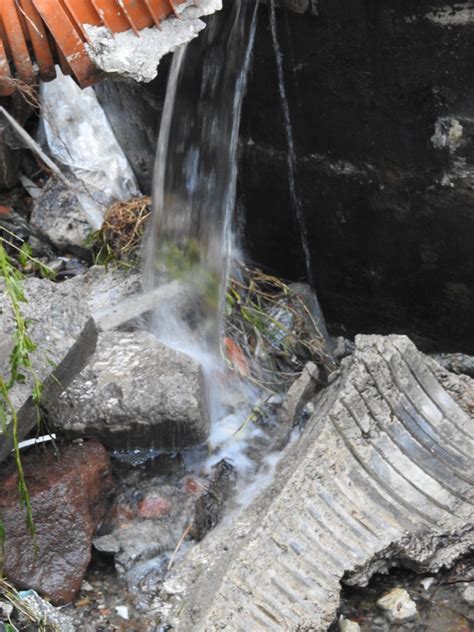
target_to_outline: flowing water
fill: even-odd
[[[294,137],[289,105],[285,84],[282,53],[278,37],[277,28],[275,6],[275,0],[269,0],[269,8],[270,24],[278,75],[279,91],[287,141],[287,158],[289,191],[293,208],[296,215],[302,247],[304,253],[307,279],[309,284],[314,288],[314,282],[312,268],[312,261],[303,209],[300,197],[297,190],[296,176],[297,168]]]
[[[210,443],[214,450],[214,460],[225,457],[245,463],[244,442],[233,439],[256,394],[249,387],[245,387],[235,379],[229,384],[219,349],[222,336],[225,295],[231,256],[233,214],[236,195],[238,134],[243,100],[256,31],[258,1],[237,0],[226,5],[226,17],[213,17],[198,40],[176,52],[171,67],[159,138],[155,168],[152,225],[146,251],[144,268],[145,284],[149,290],[172,281],[178,289],[176,299],[157,305],[154,316],[154,331],[163,342],[194,357],[203,367],[211,429]]]

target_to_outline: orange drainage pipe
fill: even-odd
[[[100,77],[100,72],[89,58],[86,47],[88,40],[85,25],[106,26],[113,34],[131,30],[138,36],[141,29],[154,26],[160,28],[160,22],[174,12],[186,0],[0,0],[0,96],[9,96],[16,91],[15,77],[30,85],[37,81],[37,74],[44,82],[56,77],[55,62],[61,61],[62,70],[74,76],[82,88],[92,84]]]

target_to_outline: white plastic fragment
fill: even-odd
[[[65,76],[57,67],[57,77],[53,82],[41,84],[41,122],[49,152],[54,159],[69,169],[77,184],[76,194],[80,201],[85,217],[94,229],[100,228],[104,212],[113,202],[126,200],[139,195],[139,188],[134,174],[114,134],[106,116],[92,88],[80,89],[72,78]]]
[[[49,434],[43,436],[31,439],[25,440],[19,443],[18,445],[19,449],[23,449],[31,446],[34,445],[47,442],[52,441],[56,439],[56,434]]]
[[[124,606],[117,606],[115,609],[117,613],[122,619],[127,620],[129,619],[129,611],[128,607]]]
[[[425,591],[428,591],[435,581],[435,578],[433,577],[427,577],[420,580],[420,583]]]

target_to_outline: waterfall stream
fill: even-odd
[[[211,426],[209,443],[214,454],[213,461],[229,456],[238,465],[244,461],[245,432],[239,441],[233,437],[254,403],[255,393],[238,379],[228,380],[220,351],[226,290],[231,256],[233,213],[235,204],[237,172],[237,148],[241,111],[256,31],[258,2],[239,0],[226,7],[226,19],[211,18],[204,34],[198,40],[176,52],[171,67],[159,138],[155,168],[153,199],[153,219],[145,254],[144,275],[147,290],[172,281],[177,288],[176,299],[157,305],[154,315],[153,327],[156,334],[164,343],[186,353],[198,361],[203,368],[207,405]],[[235,401],[239,402],[239,414],[235,412]]]

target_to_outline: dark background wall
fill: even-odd
[[[434,0],[282,0],[305,13],[278,10],[277,21],[297,154],[297,186],[302,202],[311,247],[314,277],[323,308],[334,332],[405,332],[425,349],[474,352],[474,71],[474,2],[446,3]],[[239,193],[240,223],[247,253],[255,262],[273,272],[296,280],[306,276],[295,213],[288,193],[287,148],[267,6],[261,6],[253,69],[245,102],[241,130]],[[165,87],[166,69],[163,65],[158,79],[148,87],[104,83],[98,91],[146,191],[150,186],[155,140]]]
[[[297,154],[297,182],[307,224],[318,293],[329,323],[346,332],[406,332],[424,347],[474,352],[474,72],[474,4],[389,0],[319,0],[315,15],[278,12],[278,31],[281,44]],[[304,277],[304,264],[297,225],[288,190],[285,134],[278,90],[276,67],[266,6],[261,10],[253,69],[241,127],[240,195],[245,214],[245,242],[251,258],[277,273],[294,278]]]

